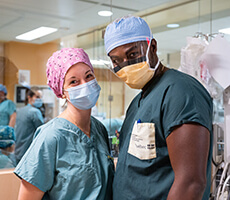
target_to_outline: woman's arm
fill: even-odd
[[[30,183],[27,182],[23,179],[22,179],[20,188],[18,198],[18,200],[32,200],[30,199],[37,200],[41,200],[44,194],[45,193]]]
[[[14,112],[10,117],[9,126],[14,128],[16,120],[16,112]]]

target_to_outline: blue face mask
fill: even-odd
[[[77,108],[81,110],[87,110],[93,107],[96,103],[98,99],[100,92],[101,89],[96,80],[97,79],[94,79],[88,82],[68,89],[67,90],[69,94],[69,101]]]
[[[38,98],[34,100],[36,101],[33,103],[33,106],[37,107],[35,108],[40,108],[42,105],[43,104],[42,99]]]

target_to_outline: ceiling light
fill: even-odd
[[[226,28],[224,29],[220,29],[219,32],[222,33],[226,34],[230,34],[230,28]]]
[[[57,31],[57,29],[56,28],[44,27],[40,27],[38,28],[33,30],[20,35],[16,36],[16,39],[30,41],[44,36],[52,33]]]
[[[177,24],[167,24],[167,27],[170,28],[177,28],[181,25]]]
[[[99,11],[98,14],[99,16],[108,17],[114,14],[110,11]]]

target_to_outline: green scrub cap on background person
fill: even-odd
[[[13,128],[9,126],[0,126],[0,148],[4,149],[8,147],[9,147],[15,143],[15,137],[14,128]]]
[[[104,37],[105,48],[108,55],[111,50],[112,50],[117,47],[122,45],[134,42],[150,40],[153,38],[151,30],[145,20],[139,17],[129,16],[125,17],[123,17],[119,19],[117,19],[113,22],[107,26]]]

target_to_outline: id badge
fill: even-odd
[[[156,158],[156,154],[155,135],[155,124],[153,123],[137,123],[137,121],[136,121],[133,127],[132,133],[130,139],[129,147],[128,149],[128,153],[142,160],[144,160]]]

